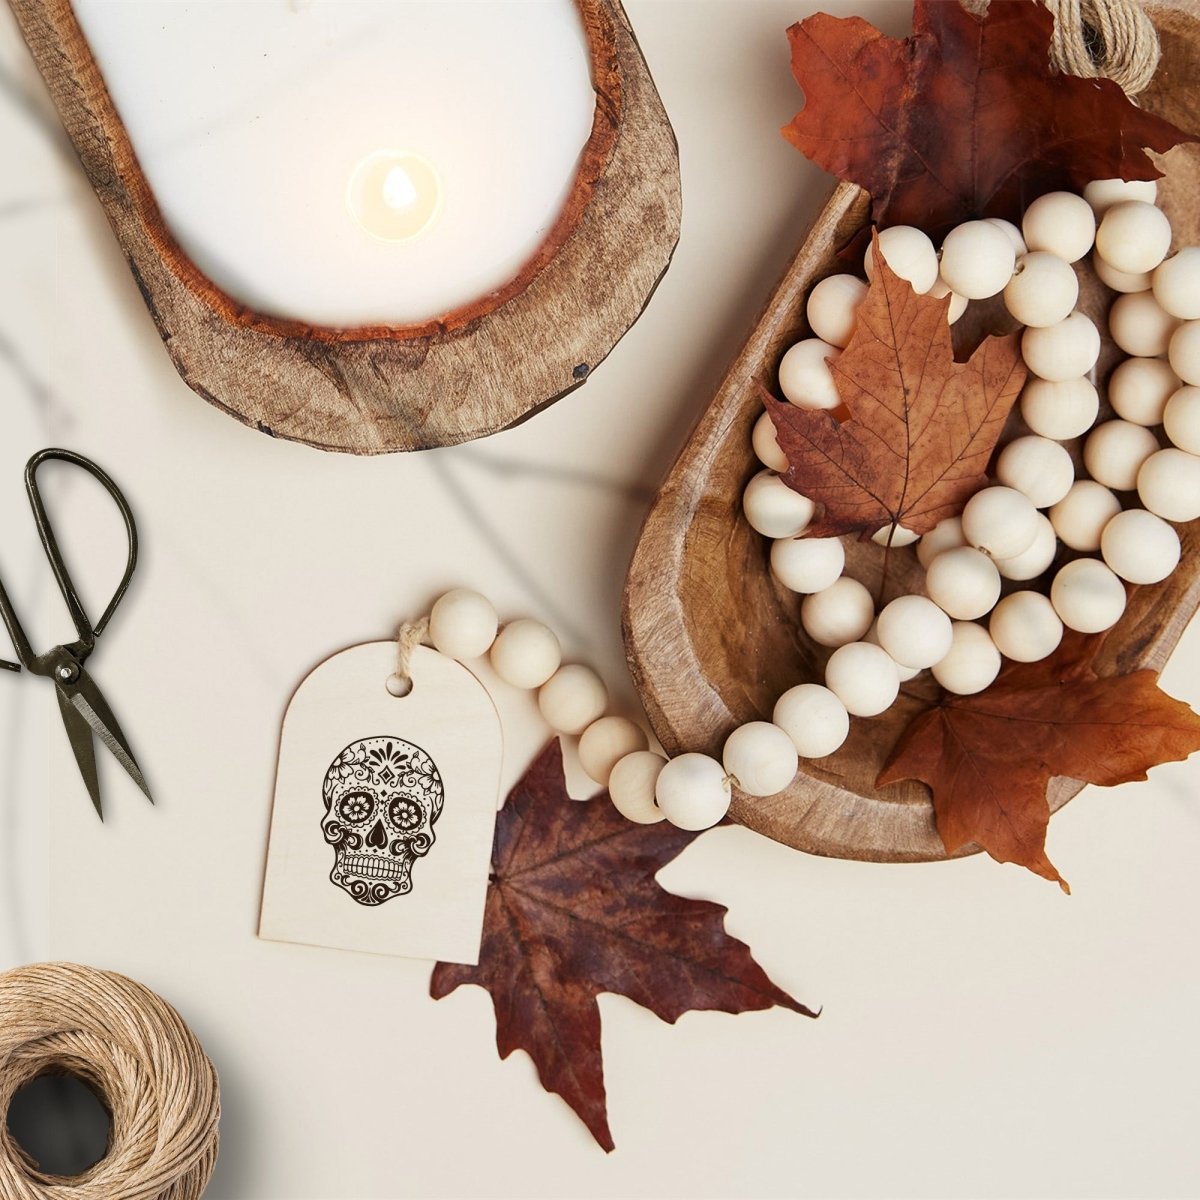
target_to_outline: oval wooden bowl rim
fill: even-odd
[[[727,598],[706,568],[718,562],[733,576],[740,565],[720,558],[733,553],[726,539],[730,521],[741,521],[740,494],[716,497],[708,491],[711,472],[733,438],[742,438],[738,452],[748,454],[749,430],[761,407],[750,382],[771,368],[771,346],[780,343],[780,331],[802,329],[804,297],[818,277],[846,268],[834,255],[868,220],[869,196],[853,184],[838,183],[670,471],[646,518],[629,570],[621,615],[628,664],[651,724],[668,755],[697,750],[718,757],[729,730],[746,720],[771,716],[748,701],[742,680],[706,678],[692,633],[718,640],[742,614],[721,605]],[[735,790],[730,815],[735,821],[793,847],[820,855],[878,862],[938,861],[980,852],[972,845],[948,857],[937,834],[928,790],[916,783],[887,789],[898,800],[866,795],[839,785],[836,754],[826,760],[802,761],[796,781],[778,796],[757,799]],[[1200,537],[1195,522],[1184,531],[1185,561],[1192,563],[1190,577],[1182,569],[1162,586],[1135,589],[1125,617],[1096,662],[1101,674],[1124,673],[1142,667],[1161,669],[1200,600]],[[1200,11],[1192,0],[1149,8],[1157,23],[1200,50]],[[1055,778],[1046,795],[1052,813],[1063,806],[1084,786],[1076,780]],[[779,611],[749,614],[750,621],[782,619]],[[1169,595],[1172,609],[1164,617],[1161,601]],[[768,573],[764,549],[756,568]],[[712,561],[701,561],[693,537]]]

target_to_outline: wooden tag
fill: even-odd
[[[502,742],[499,717],[487,690],[465,667],[426,647],[416,647],[411,660],[412,691],[397,699],[385,687],[395,665],[395,642],[377,642],[352,647],[322,662],[299,686],[287,708],[282,728],[259,935],[265,939],[475,965],[478,958],[501,770]]]

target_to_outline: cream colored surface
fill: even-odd
[[[703,834],[661,877],[670,890],[727,904],[727,924],[775,978],[823,1016],[687,1014],[673,1028],[622,998],[600,999],[614,1155],[604,1157],[560,1100],[543,1093],[524,1054],[498,1060],[490,998],[473,988],[433,1003],[423,963],[261,942],[255,937],[279,722],[291,690],[316,659],[355,640],[382,637],[453,583],[482,589],[505,617],[536,615],[561,634],[567,658],[598,665],[622,712],[635,712],[616,627],[622,577],[649,494],[704,406],[827,187],[776,133],[797,105],[782,30],[815,4],[778,0],[630,0],[629,12],[681,139],[686,223],[676,260],[643,318],[585,387],[525,425],[471,448],[373,461],[330,457],[245,430],[190,394],[175,375],[89,190],[59,150],[33,73],[4,16],[0,58],[13,85],[0,96],[0,124],[12,169],[0,181],[0,249],[7,267],[0,316],[4,416],[0,453],[0,562],[25,599],[43,575],[18,476],[30,451],[55,440],[93,454],[126,488],[143,529],[144,557],[129,598],[92,661],[161,801],[152,810],[118,770],[105,770],[108,823],[98,826],[64,745],[52,696],[31,681],[0,677],[4,922],[19,914],[17,957],[71,957],[132,973],[181,1008],[221,1071],[226,1120],[211,1200],[371,1200],[396,1197],[1189,1196],[1200,1191],[1194,1136],[1200,1114],[1200,960],[1194,926],[1200,907],[1200,761],[1156,769],[1149,783],[1084,792],[1054,819],[1049,848],[1075,895],[981,858],[936,865],[889,867],[807,858],[735,827]],[[513,781],[545,736],[532,698],[495,684],[506,735],[505,781]],[[120,570],[119,527],[70,542],[97,597]],[[1190,630],[1163,678],[1167,690],[1200,706],[1200,633]],[[56,511],[80,526],[109,520],[80,483],[64,481]],[[902,30],[907,5],[860,0],[824,6]],[[48,883],[48,935],[39,939],[31,909]],[[348,1037],[365,1012],[375,1036]]]
[[[488,693],[465,667],[428,648],[418,647],[410,660],[411,693],[399,699],[388,692],[385,682],[396,666],[395,641],[369,643],[344,650],[314,668],[291,699],[283,722],[259,935],[267,939],[375,953],[475,964],[478,958],[502,757],[500,721]],[[359,903],[329,879],[335,852],[324,838],[322,788],[330,764],[354,741],[392,735],[428,753],[444,787],[444,807],[432,826],[433,846],[412,864],[411,891],[374,906]]]

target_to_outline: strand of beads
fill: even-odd
[[[754,428],[753,446],[764,468],[748,487],[743,506],[750,525],[773,540],[770,568],[783,585],[804,595],[800,622],[814,642],[832,648],[824,683],[852,715],[873,716],[893,703],[900,683],[928,667],[944,688],[962,695],[980,691],[994,681],[1004,658],[1035,662],[1056,650],[1066,628],[1092,633],[1112,627],[1125,611],[1126,583],[1159,583],[1178,565],[1179,535],[1167,522],[1200,518],[1200,251],[1187,247],[1168,260],[1172,232],[1151,183],[1104,180],[1089,185],[1082,197],[1064,191],[1043,196],[1026,209],[1021,229],[1000,220],[968,222],[948,234],[939,255],[924,233],[908,226],[882,231],[877,242],[890,268],[920,292],[952,297],[947,319],[957,321],[969,301],[1002,293],[1008,310],[1025,328],[1021,351],[1031,374],[1020,403],[1030,433],[1008,443],[996,458],[996,481],[969,500],[961,517],[945,520],[916,545],[927,594],[898,597],[877,615],[864,585],[845,576],[840,540],[802,537],[816,506],[784,498],[777,473],[788,467],[765,412]],[[838,402],[828,365],[848,342],[867,285],[852,276],[834,276],[820,282],[808,297],[807,316],[814,335],[787,351],[779,370],[780,389],[798,407],[832,409]],[[1100,353],[1100,333],[1086,315],[1075,310],[1079,288],[1073,264],[1092,251],[1094,270],[1121,295],[1109,316],[1112,339],[1130,356],[1108,382],[1116,418],[1094,427],[1101,404],[1092,376]],[[1002,593],[1004,580],[1032,581],[1050,569],[1061,541],[1074,551],[1102,556],[1070,560],[1056,573],[1047,595],[1030,587]],[[1062,442],[1089,433],[1083,459],[1090,478],[1075,479],[1074,462]],[[877,543],[907,546],[918,539],[909,531],[895,526],[875,534]],[[1116,492],[1135,492],[1143,507],[1125,507]],[[1151,427],[1161,424],[1172,445],[1163,447]],[[864,265],[870,279],[874,260],[869,249]]]

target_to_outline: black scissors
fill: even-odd
[[[125,497],[110,476],[89,459],[69,450],[51,448],[35,453],[25,468],[25,485],[41,542],[78,636],[78,641],[54,647],[40,655],[35,654],[0,581],[0,611],[20,662],[0,661],[0,668],[18,672],[23,667],[33,674],[53,679],[66,732],[97,814],[103,815],[93,738],[98,737],[152,803],[148,786],[113,712],[83,665],[124,596],[137,563],[137,536],[134,520]],[[123,577],[100,619],[93,626],[85,613],[56,540],[35,477],[40,464],[54,459],[77,466],[92,475],[107,491],[121,511],[128,539],[128,557]]]

